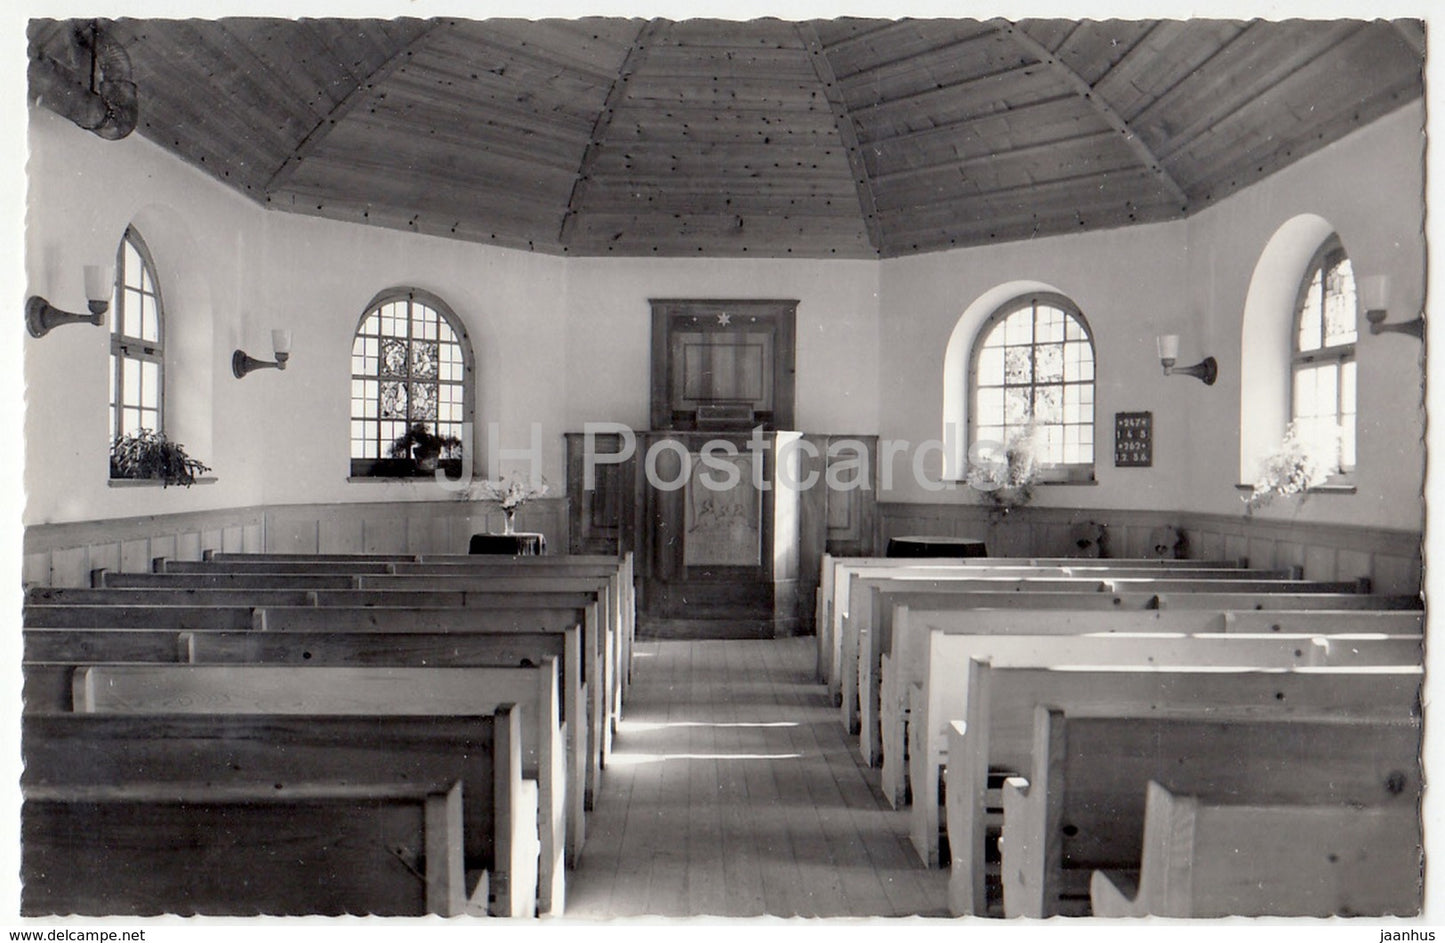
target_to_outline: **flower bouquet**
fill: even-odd
[[[1245,502],[1247,514],[1257,508],[1268,504],[1277,497],[1306,493],[1310,489],[1326,483],[1332,472],[1334,463],[1326,458],[1337,453],[1338,431],[1308,430],[1299,423],[1291,422],[1279,449],[1262,460],[1259,474],[1252,486],[1252,493],[1241,498]]]
[[[1012,508],[1027,504],[1033,496],[1033,487],[1040,477],[1042,466],[1038,458],[1040,432],[1037,426],[1031,423],[1009,435],[1001,455],[997,449],[970,463],[965,482],[980,494],[991,506],[991,518],[1005,517]]]
[[[545,478],[535,485],[516,476],[494,480],[484,479],[474,483],[472,496],[478,500],[495,502],[504,513],[504,534],[515,534],[515,516],[517,509],[530,500],[544,496],[550,491]]]

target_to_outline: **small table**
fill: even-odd
[[[987,556],[985,542],[979,539],[959,537],[919,535],[910,535],[889,538],[885,556],[892,558],[966,558]]]
[[[469,554],[483,554],[525,556],[544,555],[546,548],[546,541],[543,533],[525,532],[519,532],[511,534],[475,534],[470,537]]]

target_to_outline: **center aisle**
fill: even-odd
[[[633,683],[577,869],[568,879],[566,917],[584,919],[641,916],[946,916],[946,871],[923,868],[908,839],[906,813],[891,809],[877,790],[878,772],[862,766],[854,738],[846,737],[824,686],[814,680],[814,639],[638,642],[634,654]]]

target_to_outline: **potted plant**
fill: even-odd
[[[454,453],[461,449],[463,443],[460,438],[451,435],[443,436],[432,433],[425,422],[415,422],[405,433],[394,440],[389,449],[389,456],[394,460],[383,469],[379,467],[378,472],[404,477],[418,473],[433,474],[442,460],[443,451],[447,454],[447,461],[455,461]]]
[[[110,477],[114,479],[160,480],[163,487],[176,484],[188,487],[196,481],[197,476],[212,470],[198,460],[190,457],[181,444],[170,440],[162,433],[142,429],[136,433],[118,436],[111,444],[109,459]]]

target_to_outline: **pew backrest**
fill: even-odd
[[[536,809],[528,821],[523,794],[519,713],[510,705],[501,705],[494,714],[474,716],[429,716],[163,715],[142,717],[78,713],[26,715],[22,720],[22,791],[27,795],[47,789],[59,794],[94,786],[126,787],[203,785],[220,789],[260,787],[284,794],[332,783],[427,786],[430,791],[445,791],[453,780],[462,783],[463,846],[468,869],[488,868],[496,915],[517,916],[535,896],[535,872],[528,889],[526,853],[536,851]],[[510,890],[520,895],[514,908]]]
[[[1348,718],[1408,722],[1419,716],[1422,666],[1268,669],[1177,667],[992,667],[986,660],[972,659],[963,678],[935,685],[931,676],[926,683],[931,690],[916,701],[943,713],[915,719],[910,728],[914,748],[923,754],[911,768],[914,794],[913,838],[921,854],[937,855],[937,784],[940,771],[947,763],[947,821],[952,860],[949,899],[956,913],[981,913],[985,905],[983,883],[983,796],[990,771],[1014,775],[1029,770],[1035,708],[1042,704],[1076,715],[1153,712],[1160,715],[1209,713],[1216,718]],[[941,738],[931,732],[940,717],[947,730]]]
[[[1358,808],[1390,806],[1416,813],[1423,788],[1420,775],[1421,726],[1412,720],[1213,720],[1205,713],[1189,717],[1148,715],[1074,716],[1042,704],[1035,709],[1031,762],[1026,778],[1010,778],[1004,785],[1003,883],[1005,916],[1083,915],[1069,904],[1086,885],[1092,870],[1138,870],[1144,841],[1146,787],[1151,780],[1170,790],[1229,802],[1349,805]]]

